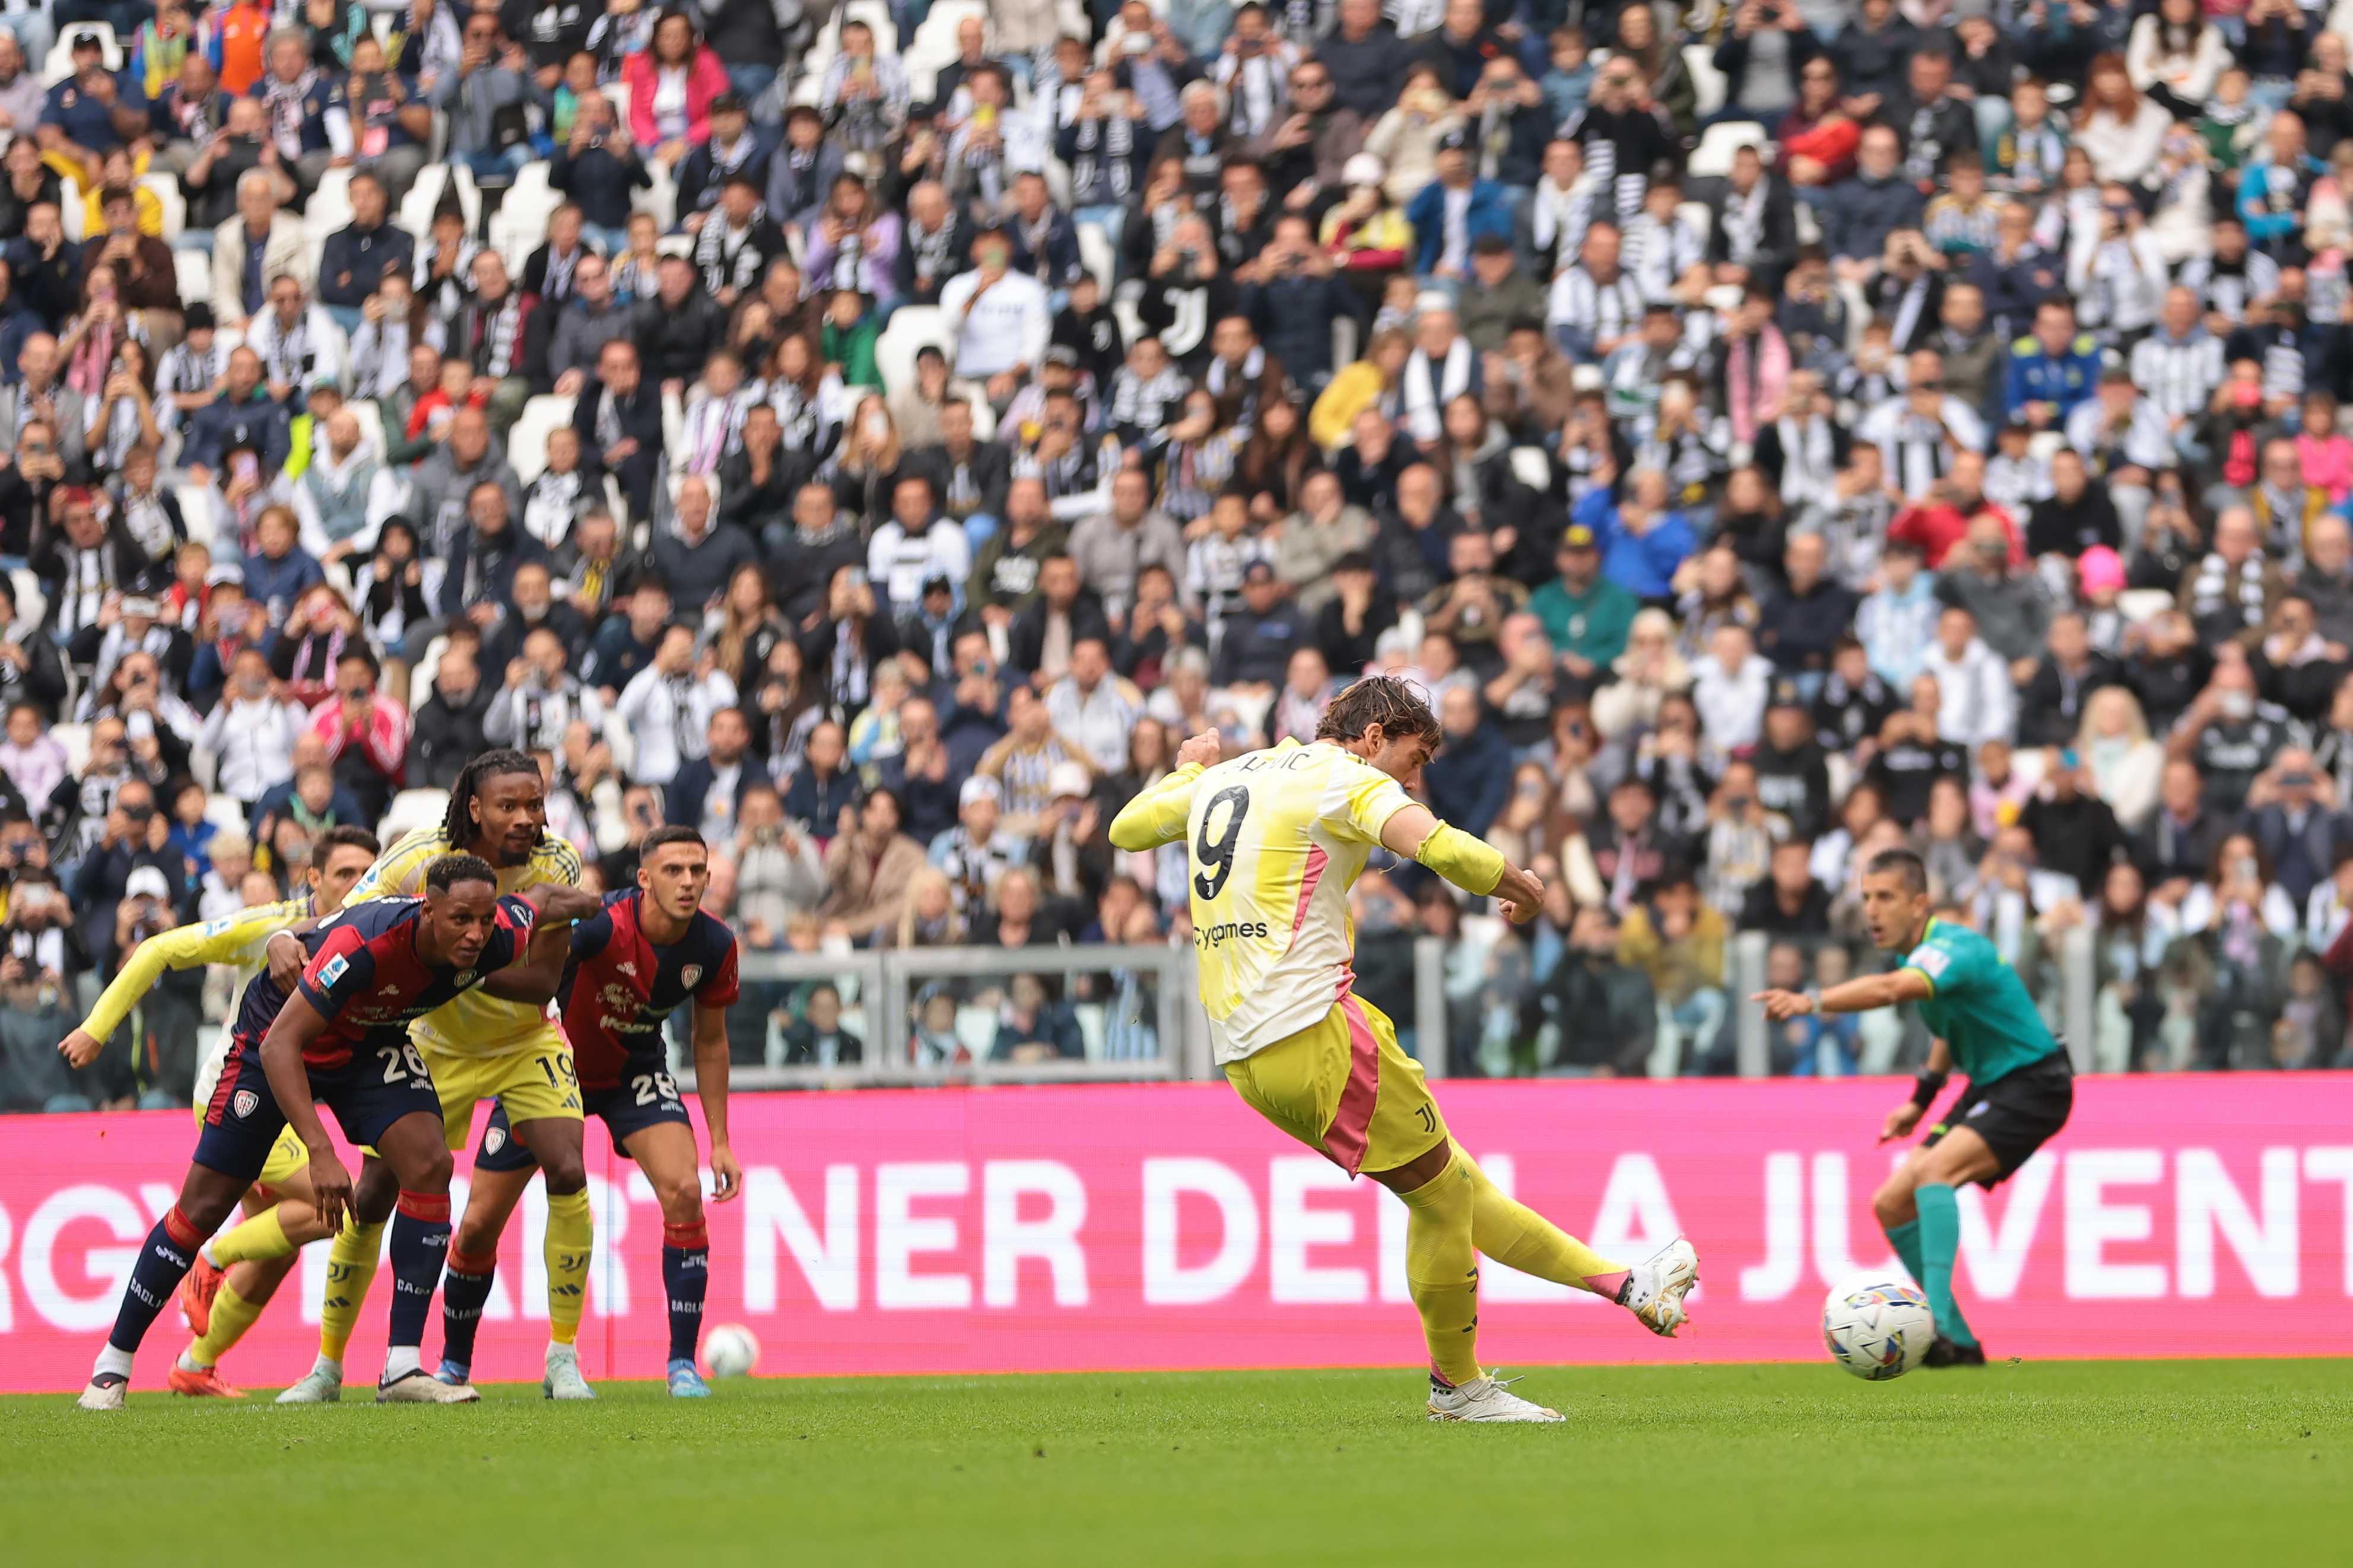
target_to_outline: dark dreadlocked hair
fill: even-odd
[[[1316,738],[1352,741],[1361,737],[1369,726],[1377,723],[1391,741],[1420,736],[1436,744],[1442,736],[1441,726],[1418,689],[1396,677],[1368,677],[1356,681],[1332,700],[1319,723]]]
[[[492,777],[521,773],[540,777],[540,765],[525,753],[508,747],[483,752],[466,763],[452,786],[444,827],[453,851],[463,851],[480,829],[471,810],[484,783]]]

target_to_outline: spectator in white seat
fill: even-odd
[[[293,744],[306,725],[302,709],[284,698],[271,674],[268,659],[258,647],[248,647],[236,656],[221,700],[204,721],[196,743],[215,757],[217,788],[251,809],[269,789],[293,777]]]
[[[1051,336],[1052,314],[1047,289],[1034,278],[1009,270],[1011,246],[1003,226],[992,224],[976,234],[973,246],[974,269],[951,279],[941,289],[940,304],[955,334],[952,355],[957,375],[983,383],[992,405],[1001,408],[1009,403],[1041,360]]]
[[[737,704],[735,683],[717,667],[716,656],[707,648],[698,657],[693,628],[680,623],[665,630],[653,663],[639,672],[621,693],[615,710],[632,733],[636,746],[635,781],[653,786],[669,786],[684,763],[705,756],[711,716],[719,710]]]
[[[293,482],[293,502],[306,539],[315,539],[324,547],[316,551],[323,563],[370,552],[375,531],[368,526],[368,505],[373,486],[381,468],[373,450],[364,444],[357,417],[347,408],[339,408],[326,418],[323,445],[315,438],[310,460],[301,478]]]

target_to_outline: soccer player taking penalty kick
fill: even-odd
[[[1917,1078],[1913,1097],[1884,1118],[1880,1142],[1910,1134],[1957,1069],[1968,1077],[1968,1089],[1874,1195],[1874,1210],[1892,1245],[1930,1300],[1938,1333],[1923,1363],[1931,1367],[1985,1364],[1986,1353],[1957,1306],[1952,1283],[1960,1231],[1956,1188],[1973,1182],[1989,1189],[2006,1179],[2064,1126],[2072,1108],[2072,1066],[2020,980],[1986,937],[1962,925],[1934,918],[1924,862],[1909,849],[1888,849],[1872,858],[1861,881],[1865,921],[1877,946],[1906,955],[1895,971],[1844,982],[1813,995],[1775,988],[1753,997],[1776,1022],[1813,1013],[1856,1013],[1911,1001],[1935,1037],[1926,1070]]]
[[[1355,1175],[1368,1174],[1408,1205],[1406,1273],[1431,1361],[1428,1411],[1432,1420],[1560,1422],[1560,1414],[1518,1396],[1481,1369],[1476,1348],[1478,1255],[1627,1306],[1651,1331],[1671,1337],[1686,1318],[1683,1299],[1697,1280],[1697,1254],[1682,1237],[1634,1268],[1604,1258],[1496,1187],[1451,1136],[1418,1064],[1401,1050],[1388,1018],[1355,994],[1349,891],[1376,846],[1413,859],[1470,893],[1498,898],[1517,924],[1535,917],[1542,886],[1481,840],[1442,823],[1406,794],[1441,742],[1441,728],[1422,699],[1400,679],[1371,677],[1334,699],[1311,745],[1290,742],[1222,763],[1214,732],[1186,741],[1173,773],[1124,807],[1109,829],[1114,846],[1134,852],[1184,841],[1201,994],[1218,1062],[1243,1100],[1277,1126]]]

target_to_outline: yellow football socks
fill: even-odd
[[[1473,1190],[1468,1158],[1459,1151],[1438,1177],[1414,1191],[1398,1194],[1409,1210],[1406,1244],[1406,1276],[1411,1297],[1422,1320],[1434,1374],[1456,1387],[1475,1381],[1482,1374],[1475,1349],[1478,1265],[1472,1239]]]
[[[331,1246],[326,1289],[321,1312],[321,1354],[329,1360],[341,1363],[380,1258],[384,1226],[348,1220]]]
[[[593,1218],[586,1190],[566,1194],[549,1194],[543,1252],[547,1276],[547,1297],[551,1342],[560,1344],[574,1343],[585,1306],[585,1289],[593,1253]]]
[[[208,1250],[214,1261],[223,1268],[242,1261],[266,1261],[289,1256],[298,1250],[298,1245],[287,1237],[278,1205],[273,1205],[213,1239]]]
[[[1478,1253],[1525,1274],[1614,1298],[1626,1275],[1626,1266],[1607,1260],[1535,1211],[1504,1194],[1458,1145],[1452,1168],[1463,1171],[1470,1190],[1473,1243]]]
[[[186,1355],[198,1366],[212,1367],[242,1338],[267,1305],[267,1300],[250,1301],[237,1292],[234,1286],[224,1280],[214,1297],[206,1332],[190,1346]]]

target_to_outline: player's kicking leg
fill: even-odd
[[[662,1273],[669,1314],[670,1342],[666,1376],[669,1392],[674,1397],[708,1397],[711,1392],[695,1365],[709,1274],[709,1246],[697,1146],[691,1125],[682,1120],[657,1121],[627,1136],[624,1147],[652,1184],[663,1218]]]
[[[142,1246],[125,1288],[117,1320],[78,1404],[85,1411],[121,1410],[136,1352],[155,1318],[173,1299],[202,1241],[228,1218],[259,1170],[259,1158],[243,1171],[224,1171],[192,1163],[176,1202],[155,1225]]]
[[[1923,1364],[1932,1367],[1985,1364],[1985,1352],[1957,1306],[1952,1285],[1959,1237],[1957,1190],[1964,1184],[1996,1181],[2005,1173],[2000,1157],[1975,1128],[1960,1125],[1914,1151],[1874,1194],[1873,1207],[1883,1229],[1930,1300],[1938,1335]]]
[[[1335,1005],[1322,1023],[1227,1067],[1228,1077],[1248,1104],[1351,1173],[1366,1174],[1396,1193],[1408,1208],[1407,1279],[1430,1353],[1432,1419],[1523,1422],[1560,1420],[1558,1414],[1514,1395],[1481,1368],[1476,1353],[1478,1255],[1482,1254],[1521,1271],[1606,1297],[1630,1310],[1651,1331],[1671,1337],[1686,1319],[1683,1300],[1697,1279],[1697,1255],[1683,1238],[1632,1268],[1607,1259],[1494,1186],[1451,1138],[1419,1067],[1397,1046],[1393,1026],[1379,1010],[1351,995]]]

